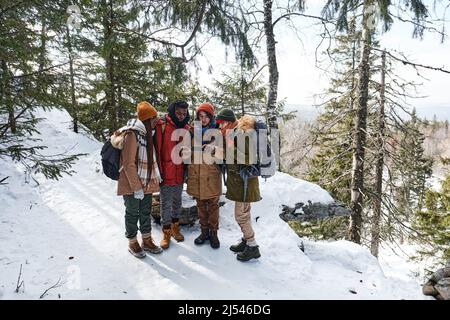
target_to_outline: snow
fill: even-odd
[[[50,146],[47,154],[57,154],[68,150],[72,153],[87,153],[72,168],[77,172],[58,181],[48,181],[39,175],[29,181],[24,178],[23,168],[9,159],[2,160],[0,167],[2,176],[9,176],[8,186],[1,186],[0,199],[0,299],[38,299],[43,292],[60,280],[59,285],[47,292],[43,299],[355,299],[424,299],[419,282],[415,279],[395,272],[386,273],[367,249],[347,241],[319,242],[304,239],[305,254],[299,248],[302,241],[278,215],[281,211],[281,204],[293,205],[297,202],[331,202],[331,196],[317,185],[279,173],[266,181],[260,180],[261,192],[263,200],[252,205],[253,224],[262,255],[260,259],[245,263],[239,262],[228,248],[238,240],[241,234],[234,217],[234,204],[223,198],[226,203],[221,209],[219,237],[221,241],[221,249],[215,250],[206,245],[196,246],[193,241],[199,232],[199,226],[182,228],[186,240],[180,243],[172,242],[170,249],[159,255],[149,255],[143,260],[136,259],[127,252],[127,242],[124,236],[124,207],[122,198],[115,195],[117,184],[101,174],[100,154],[101,143],[83,134],[76,134],[69,130],[70,118],[65,111],[53,110],[39,113],[45,120],[38,126],[44,143]],[[158,243],[162,237],[160,227],[153,223],[153,235]],[[21,264],[24,287],[15,292]],[[193,201],[185,196],[186,201]]]

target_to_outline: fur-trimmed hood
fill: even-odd
[[[243,115],[238,121],[238,125],[237,123],[236,129],[240,129],[244,131],[244,132],[250,129],[255,129],[256,118],[250,115]]]

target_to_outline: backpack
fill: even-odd
[[[121,169],[120,164],[121,149],[119,149],[121,146],[123,149],[123,141],[117,144],[118,148],[114,147],[112,143],[110,137],[104,144],[100,153],[101,157],[103,173],[108,177],[113,180],[117,181],[119,178]],[[127,132],[125,131],[121,135],[123,140]]]
[[[258,119],[255,124],[255,128],[257,135],[257,162],[255,166],[258,170],[261,177],[266,179],[272,177],[275,173],[276,170],[275,161],[271,146],[270,136],[265,122]],[[259,140],[265,138],[266,150],[262,150],[259,148],[264,148],[264,141]],[[265,130],[265,132],[260,132],[260,130]]]
[[[257,136],[257,145],[256,149],[257,153],[257,159],[256,164],[247,165],[243,165],[240,167],[239,174],[244,182],[244,189],[243,202],[246,202],[247,195],[248,179],[259,176],[266,179],[272,177],[275,173],[276,170],[274,156],[271,147],[270,140],[265,122],[258,120],[255,124],[255,129]],[[259,139],[265,139],[266,148],[265,152],[259,148],[264,147],[264,141]],[[265,130],[265,132],[260,132],[260,130]]]
[[[240,170],[240,174],[241,178],[250,178],[260,176],[266,179],[272,177],[275,173],[275,163],[273,153],[271,147],[270,140],[265,122],[258,120],[255,123],[255,129],[257,138],[256,143],[257,143],[256,150],[257,156],[256,160],[256,164],[247,165],[243,165]],[[261,148],[264,148],[264,142],[266,145],[266,150],[261,150]],[[265,139],[267,141],[259,140],[261,139]]]

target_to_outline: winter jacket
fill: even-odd
[[[222,174],[220,168],[218,164],[209,164],[203,163],[201,164],[192,164],[188,165],[188,170],[187,193],[195,198],[202,200],[210,199],[216,197],[220,196],[222,193]],[[202,128],[202,137],[203,137],[208,128]],[[212,127],[216,128],[215,122],[213,122]],[[203,144],[208,142],[202,141]],[[194,144],[192,141],[192,145]]]
[[[125,136],[123,144],[123,148],[121,152],[120,165],[123,168],[121,169],[118,182],[117,195],[131,195],[135,192],[143,188],[142,184],[137,172],[138,154],[138,145],[136,136],[133,131],[129,131]],[[147,187],[144,191],[145,194],[151,194],[149,193],[159,192],[159,184],[154,181],[150,181]]]
[[[246,163],[248,163],[249,151],[249,146],[248,139],[245,145],[245,150],[239,150],[237,143],[237,139],[235,138],[234,150],[235,154],[235,163],[231,164],[227,164],[227,173],[226,188],[227,186],[226,198],[233,201],[242,202],[257,202],[261,200],[258,177],[249,178],[247,186],[246,199],[244,199],[244,181],[239,175],[240,169],[246,164],[237,164],[238,159],[237,154],[241,152],[245,154]],[[244,132],[250,129],[254,129],[256,120],[250,116],[245,116],[239,119],[235,130],[242,129]]]
[[[157,158],[163,181],[162,185],[172,186],[176,185],[183,184],[184,180],[184,164],[174,164],[171,158],[172,151],[179,142],[180,141],[171,141],[172,133],[177,129],[175,124],[168,114],[166,116],[159,119],[156,125],[156,144]],[[187,124],[184,129],[190,129]]]

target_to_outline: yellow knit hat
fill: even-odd
[[[155,118],[157,115],[157,111],[151,104],[146,101],[141,101],[137,106],[137,115],[139,120],[144,121],[150,118]]]

